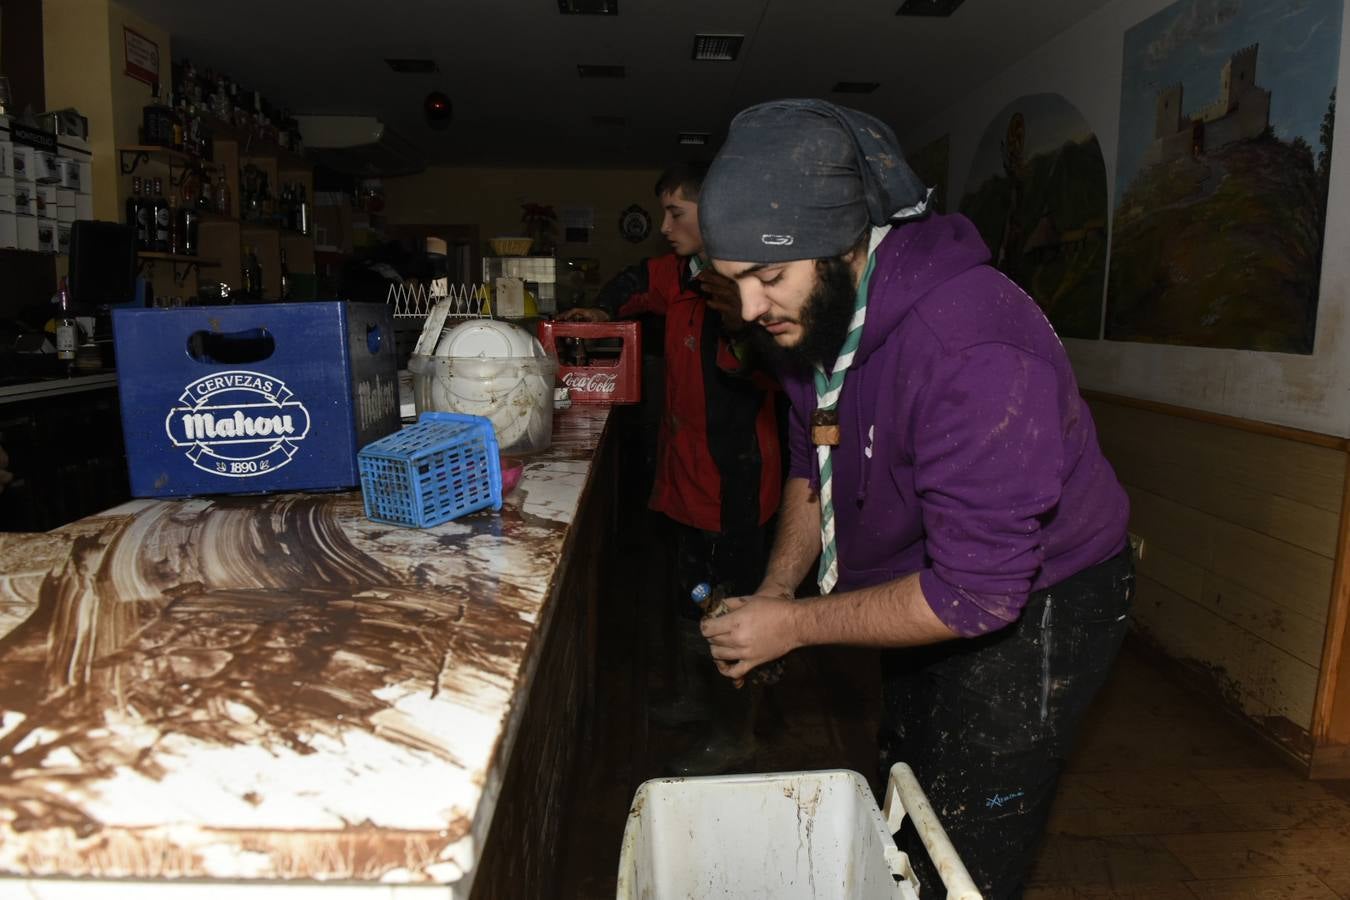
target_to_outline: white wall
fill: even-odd
[[[1066,340],[1082,387],[1343,436],[1350,436],[1350,191],[1350,117],[1342,116],[1335,136],[1324,264],[1314,353],[1310,356],[1182,347],[1111,341]],[[958,207],[979,140],[995,114],[1019,96],[1043,92],[1059,92],[1079,109],[1097,134],[1106,160],[1110,190],[1115,192],[1124,33],[1139,22],[1171,5],[1172,0],[1118,0],[1029,54],[944,113],[905,134],[905,146],[912,150],[945,133],[951,134],[950,207]],[[1350,70],[1350,27],[1342,32],[1338,95],[1345,97]]]

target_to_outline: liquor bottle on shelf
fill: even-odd
[[[137,249],[141,251],[152,250],[154,237],[153,230],[153,213],[150,195],[151,184],[149,179],[142,180],[138,179],[141,183],[135,205],[136,217],[135,224]]]
[[[141,186],[141,179],[138,175],[132,178],[131,190],[125,202],[125,222],[135,232],[138,226]]]
[[[179,109],[174,108],[174,100],[171,92],[169,99],[170,115],[170,130],[171,138],[170,145],[176,152],[184,152],[184,119]]]
[[[155,178],[151,203],[154,234],[153,235],[153,249],[157,252],[170,253],[171,234],[171,223],[169,206],[164,196],[161,178]]]
[[[232,197],[226,176],[222,174],[219,177],[216,189],[216,209],[221,215],[228,216],[232,216]]]
[[[171,192],[167,199],[168,219],[168,252],[174,255],[185,255],[183,244],[183,236],[179,214],[180,209],[176,195]]]
[[[283,247],[280,251],[280,262],[279,266],[280,284],[279,299],[283,301],[291,300],[291,292],[289,275],[287,261],[286,251]]]
[[[255,292],[255,285],[253,280],[252,251],[251,246],[245,245],[242,250],[241,263],[241,277],[239,294],[245,297],[253,297]]]
[[[153,101],[143,109],[142,138],[144,144],[169,148],[173,142],[173,110],[164,104],[160,94],[160,84],[157,80],[153,85]]]
[[[56,345],[58,361],[73,365],[76,355],[78,340],[78,326],[71,310],[67,280],[62,278],[58,292],[58,302],[59,310],[56,326]]]
[[[302,235],[310,235],[309,209],[304,185],[297,185],[297,193],[295,198],[296,206],[296,221],[295,230]]]

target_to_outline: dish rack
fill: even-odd
[[[426,319],[441,300],[448,300],[446,318],[451,319],[487,318],[483,311],[488,302],[488,289],[485,284],[449,284],[443,294],[424,284],[402,285],[389,285],[386,300],[395,319]]]

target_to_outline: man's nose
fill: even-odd
[[[748,322],[757,320],[769,311],[769,304],[763,288],[757,284],[757,279],[747,279],[739,284],[741,303],[741,314],[743,319]]]

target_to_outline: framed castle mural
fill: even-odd
[[[1108,339],[1303,354],[1313,353],[1331,159],[1343,0],[1182,0],[1129,30],[1125,36],[1120,132],[1106,330]]]
[[[1058,94],[1034,94],[1015,101],[994,117],[978,147],[959,210],[972,220],[992,250],[995,265],[1034,298],[1062,337],[1097,339],[1101,336],[1102,304],[1107,264],[1108,190],[1106,168],[1098,140],[1086,120],[1070,102]]]

